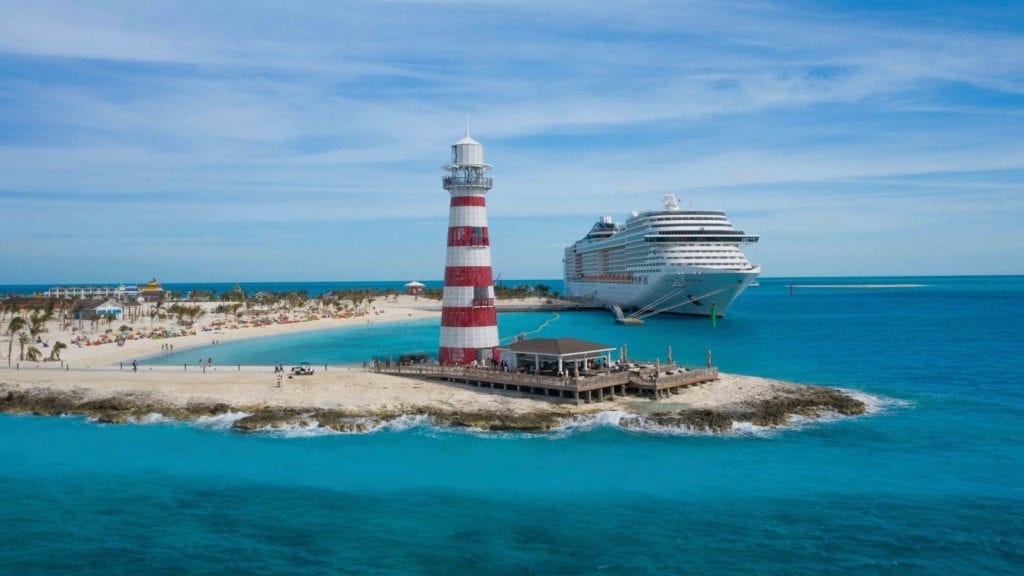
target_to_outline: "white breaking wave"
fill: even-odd
[[[615,410],[571,417],[563,420],[561,425],[555,428],[553,438],[563,438],[574,434],[588,432],[604,427],[613,428],[628,432],[656,435],[685,436],[710,433],[686,427],[666,426],[656,422],[644,415]]]
[[[311,419],[304,424],[291,424],[275,427],[269,426],[257,429],[257,433],[284,438],[305,438],[338,435],[355,435],[370,434],[380,432],[401,432],[415,428],[422,427],[438,428],[431,417],[423,415],[404,415],[393,419],[382,421],[370,418],[355,418],[351,419],[352,428],[347,430],[336,430]]]
[[[782,430],[780,428],[764,426],[759,426],[749,422],[739,422],[733,421],[731,425],[731,430],[729,435],[736,436],[746,436],[765,437],[773,435]]]
[[[666,426],[647,416],[614,410],[575,416],[563,419],[561,424],[553,430],[552,438],[561,438],[578,433],[591,431],[604,427],[613,428],[628,432],[656,435],[683,436],[701,435],[722,436],[747,436],[766,437],[788,430],[829,423],[849,418],[834,411],[826,411],[814,417],[795,415],[789,416],[787,426],[759,426],[749,422],[733,421],[728,432],[721,433],[684,426]],[[902,400],[872,395],[852,389],[841,389],[844,393],[865,404],[865,413],[869,415],[884,413],[888,408],[912,406],[912,403]]]
[[[174,420],[156,412],[150,412],[141,417],[133,417],[129,419],[130,423],[143,425],[162,424],[174,423]]]
[[[864,403],[866,414],[872,415],[877,414],[884,413],[893,408],[908,408],[913,406],[913,402],[905,400],[883,396],[873,395],[853,389],[840,388],[839,390],[853,398]]]
[[[687,436],[702,435],[748,437],[752,436],[765,437],[790,429],[797,429],[841,420],[847,417],[832,411],[812,417],[791,415],[786,426],[758,426],[748,422],[732,422],[729,431],[723,433],[697,429],[687,426],[665,425],[653,417],[617,410],[610,410],[589,414],[572,416],[561,420],[558,426],[546,433],[486,430],[438,425],[432,417],[424,415],[405,415],[387,420],[372,418],[353,418],[348,421],[351,425],[350,429],[336,430],[310,418],[303,422],[273,427],[269,426],[258,429],[257,433],[284,438],[305,438],[336,435],[359,435],[383,432],[402,432],[420,428],[432,433],[467,433],[483,438],[537,438],[558,439],[603,428],[610,428],[632,433],[663,436]],[[911,407],[914,403],[904,400],[868,394],[854,389],[840,389],[846,394],[864,403],[866,415],[882,414],[893,408]],[[214,430],[231,430],[236,422],[252,414],[245,412],[227,412],[222,414],[198,417],[190,423],[198,428]],[[140,417],[132,417],[129,422],[140,425],[175,424],[179,421],[154,412]],[[96,417],[89,417],[87,421],[96,422]]]
[[[342,433],[330,428],[320,426],[317,421],[313,420],[305,424],[288,424],[277,427],[265,427],[255,430],[260,434],[284,438],[306,438],[333,435]]]
[[[432,417],[425,415],[403,415],[403,416],[382,422],[378,426],[371,431],[374,432],[383,431],[394,432],[400,432],[421,427],[434,428],[438,428]]]
[[[213,416],[203,416],[198,418],[194,421],[194,425],[201,428],[222,430],[231,429],[235,422],[251,415],[250,413],[242,412],[228,412]]]
[[[616,410],[610,410],[592,414],[572,416],[568,418],[562,419],[560,424],[552,430],[556,437],[563,437],[572,434],[590,431],[603,427],[622,428],[623,420],[627,418],[633,418],[637,416],[627,412]]]

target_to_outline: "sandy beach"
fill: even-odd
[[[22,389],[35,388],[66,392],[78,391],[87,400],[126,395],[145,396],[159,404],[181,407],[196,403],[214,404],[222,403],[241,408],[269,407],[343,409],[366,412],[396,412],[409,413],[424,409],[438,410],[495,411],[523,414],[532,412],[583,413],[614,409],[639,410],[669,409],[676,407],[717,408],[731,403],[763,400],[776,396],[792,384],[749,376],[721,375],[717,382],[688,388],[672,399],[655,402],[644,399],[619,398],[615,400],[578,406],[555,403],[513,393],[485,392],[467,387],[375,373],[358,367],[316,367],[315,375],[286,378],[279,388],[272,368],[263,366],[217,367],[204,372],[194,368],[145,366],[134,372],[129,369],[29,369],[0,371],[0,383]]]
[[[110,325],[85,321],[71,327],[62,328],[58,320],[49,321],[40,339],[51,344],[60,341],[70,345],[61,352],[61,360],[74,368],[96,368],[124,363],[161,353],[165,344],[177,351],[208,345],[214,341],[225,342],[306,331],[440,317],[440,301],[406,295],[399,295],[388,298],[376,298],[372,303],[346,317],[328,316],[322,311],[308,306],[293,310],[269,312],[263,315],[274,319],[274,324],[251,326],[237,323],[214,311],[222,302],[199,302],[194,304],[207,311],[206,315],[189,328],[185,328],[170,318],[153,322],[148,316],[154,304],[146,304],[141,311],[142,318],[133,322],[119,319]],[[127,325],[132,333],[146,333],[163,330],[191,332],[186,335],[167,338],[129,338],[121,345],[110,343],[88,346],[70,343],[77,337],[95,340],[104,336],[116,335],[113,330]],[[514,307],[536,306],[546,302],[547,298],[500,299],[499,305]],[[50,362],[30,362],[18,359],[19,345],[14,342],[14,363],[19,363],[24,367],[45,367]],[[6,355],[9,339],[5,333],[0,338],[0,352]],[[44,358],[50,354],[49,348],[41,348]]]
[[[188,329],[195,334],[166,338],[143,338],[126,340],[123,345],[112,343],[89,346],[71,344],[61,353],[61,360],[74,368],[95,368],[114,365],[161,353],[164,345],[172,346],[175,351],[208,345],[215,341],[224,342],[306,331],[435,317],[440,317],[440,312],[423,308],[424,299],[401,294],[393,299],[377,299],[365,309],[348,317],[324,317],[308,309],[275,312],[269,315],[275,318],[282,317],[284,321],[267,325],[230,327],[236,324],[212,312]],[[75,331],[60,328],[58,320],[47,322],[47,330],[41,338],[51,343],[59,341],[67,343],[80,334],[93,340],[107,332],[104,324],[94,328],[88,320]],[[112,326],[128,325],[133,331],[182,330],[181,326],[169,319],[153,323],[146,316],[149,309],[143,309],[143,319],[133,322],[116,320]],[[21,362],[22,366],[43,367],[49,362]],[[220,302],[196,303],[212,311]],[[0,337],[0,348],[6,354],[8,339]],[[14,352],[17,363],[18,344],[14,343]],[[50,353],[44,348],[44,356]]]
[[[270,366],[209,366],[205,371],[197,367],[144,366],[134,373],[130,361],[159,353],[168,345],[176,351],[221,342],[304,331],[426,318],[439,315],[422,299],[400,296],[379,300],[349,318],[318,318],[315,311],[303,309],[278,314],[274,324],[255,327],[237,327],[216,318],[190,327],[194,334],[170,337],[128,339],[121,344],[71,345],[62,353],[62,362],[13,362],[18,368],[0,368],[0,411],[46,414],[81,413],[111,422],[125,422],[156,412],[180,420],[233,411],[252,415],[235,425],[247,429],[303,423],[342,428],[357,426],[352,419],[384,420],[405,415],[427,415],[450,424],[488,429],[550,429],[565,419],[612,410],[674,425],[722,431],[736,420],[782,426],[791,414],[814,416],[824,412],[861,413],[864,406],[841,392],[828,388],[801,385],[748,376],[722,374],[717,381],[692,386],[659,401],[627,397],[580,405],[555,403],[510,392],[484,391],[459,385],[373,373],[358,366],[317,366],[315,375],[285,378],[280,387]],[[96,337],[81,326],[62,331],[54,320],[43,335],[44,341],[68,341],[77,336]],[[148,329],[181,330],[171,322],[150,327],[148,318],[130,326],[133,332]]]
[[[251,429],[301,424],[345,429],[367,426],[367,419],[378,422],[410,415],[428,415],[445,424],[490,429],[544,430],[556,427],[567,418],[616,410],[663,425],[726,432],[733,422],[752,422],[763,425],[785,425],[790,415],[816,416],[826,412],[863,414],[864,404],[835,389],[789,383],[755,377],[724,374],[716,381],[690,387],[669,398],[656,401],[627,397],[581,405],[555,403],[514,393],[480,390],[454,384],[426,381],[369,372],[359,367],[330,367],[311,376],[287,377],[279,388],[274,373],[269,367],[220,367],[203,372],[172,367],[147,367],[137,372],[115,369],[7,369],[0,371],[0,410],[13,413],[60,414],[86,414],[107,422],[126,422],[155,412],[172,418],[187,419],[230,412],[245,412],[252,416],[236,423],[237,428]]]

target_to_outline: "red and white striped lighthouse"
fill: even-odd
[[[483,146],[469,137],[468,122],[465,137],[451,146],[452,161],[443,168],[449,172],[443,179],[443,186],[451,196],[446,258],[439,355],[439,363],[443,365],[465,365],[475,361],[485,365],[497,359],[498,336],[485,201],[485,194],[492,188],[493,179],[485,174],[493,167],[483,162]]]

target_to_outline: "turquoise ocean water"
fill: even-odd
[[[1024,574],[1024,305],[1024,277],[853,279],[852,283],[924,283],[920,288],[798,290],[790,297],[786,280],[767,280],[747,291],[714,330],[706,319],[660,318],[640,328],[617,327],[605,313],[568,313],[547,324],[538,336],[574,335],[628,348],[634,355],[663,358],[669,344],[677,360],[699,363],[708,347],[723,370],[855,389],[872,397],[872,415],[797,426],[782,432],[746,429],[729,436],[625,432],[597,418],[545,435],[471,433],[443,430],[412,421],[363,435],[241,435],[218,428],[226,423],[105,426],[74,418],[0,416],[0,573],[171,574],[187,573],[602,574]],[[372,326],[211,347],[153,359],[163,364],[211,355],[217,364],[295,362],[355,363],[374,353],[434,350],[437,322],[412,322],[402,326]],[[502,336],[536,329],[550,314],[502,315]]]

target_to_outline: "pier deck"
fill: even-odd
[[[470,367],[456,367],[421,364],[404,366],[378,364],[371,369],[375,372],[412,378],[440,381],[487,389],[528,394],[542,397],[547,400],[569,402],[579,404],[612,399],[617,396],[636,395],[658,399],[677,393],[682,388],[715,380],[719,377],[717,367],[701,368],[687,368],[670,365],[655,372],[654,368],[638,368],[562,377],[528,374]]]

